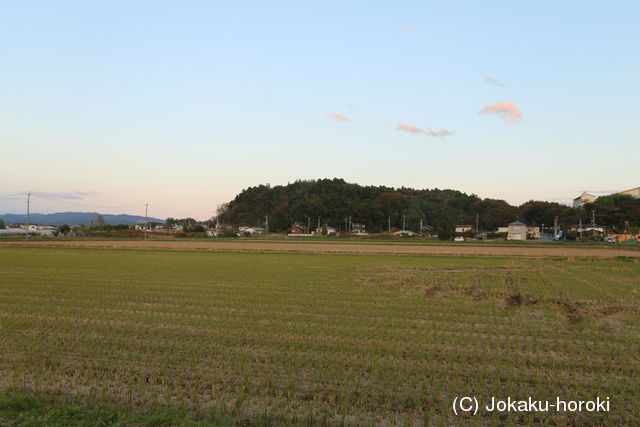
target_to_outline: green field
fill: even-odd
[[[1,248],[0,260],[0,425],[109,425],[199,423],[203,424],[262,424],[447,425],[474,422],[481,424],[640,424],[640,263],[631,259],[593,260],[282,254],[81,249]],[[610,397],[610,413],[485,413],[456,416],[451,409],[454,397],[477,396],[484,404],[490,397],[583,400]]]

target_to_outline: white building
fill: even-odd
[[[516,221],[508,224],[508,229],[507,240],[526,240],[527,236],[528,227],[523,223],[519,221]]]
[[[582,194],[573,200],[573,207],[576,208],[582,207],[587,203],[593,203],[597,198],[597,197],[593,195],[586,192],[583,192]]]
[[[474,229],[474,226],[472,225],[457,225],[455,228],[455,233],[464,233],[470,231]]]
[[[635,188],[617,193],[615,194],[622,195],[630,195],[634,197],[635,198],[640,198],[640,187],[637,187]]]

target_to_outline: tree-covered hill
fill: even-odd
[[[457,223],[468,220],[467,216],[472,215],[475,222],[476,210],[491,211],[491,215],[484,215],[480,225],[493,227],[493,223],[515,220],[518,210],[503,201],[495,200],[481,201],[478,196],[465,194],[459,191],[446,189],[419,190],[410,188],[395,188],[380,186],[363,186],[335,178],[306,181],[297,181],[284,186],[273,186],[262,185],[245,189],[232,201],[220,208],[220,221],[236,224],[264,224],[266,215],[269,215],[269,226],[272,231],[286,231],[294,221],[311,222],[315,227],[319,216],[321,224],[344,228],[345,219],[351,217],[352,222],[365,224],[368,231],[376,232],[388,230],[389,218],[393,227],[401,227],[404,214],[407,229],[416,229],[422,219],[424,225],[430,225],[436,227],[449,227]]]
[[[621,230],[625,220],[637,225],[640,221],[640,200],[627,196],[613,196],[601,197],[595,204],[576,209],[558,203],[538,201],[529,201],[518,207],[496,199],[482,199],[475,195],[449,189],[430,189],[396,188],[381,186],[363,186],[340,179],[301,180],[278,186],[261,185],[245,189],[230,202],[220,207],[218,214],[220,221],[237,225],[263,225],[268,214],[270,231],[287,231],[293,222],[310,222],[314,228],[320,216],[320,223],[344,229],[345,219],[351,217],[352,223],[363,223],[370,232],[387,231],[390,219],[392,228],[401,228],[404,215],[407,229],[417,230],[421,220],[424,225],[432,226],[435,230],[448,229],[457,224],[475,224],[477,215],[481,229],[492,231],[515,220],[521,220],[531,225],[552,225],[555,217],[559,217],[559,224],[566,226],[577,223],[581,218],[585,223],[591,220],[591,209],[596,209],[596,222]]]

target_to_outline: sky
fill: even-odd
[[[32,190],[31,212],[90,211],[143,214],[147,202],[150,217],[192,216],[203,220],[245,188],[261,184],[281,185],[300,179],[339,178],[365,185],[424,188],[449,188],[519,204],[532,199],[566,203],[585,190],[600,195],[639,186],[640,132],[636,123],[640,114],[640,4],[636,1],[597,2],[593,1],[478,2],[474,1],[229,2],[157,1],[55,1],[3,2],[0,14],[0,213],[24,213],[27,191]]]

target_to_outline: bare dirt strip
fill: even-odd
[[[79,240],[75,241],[10,241],[0,242],[0,247],[34,247],[79,248],[130,249],[249,252],[302,253],[357,254],[421,255],[432,256],[474,256],[529,257],[606,258],[621,257],[632,257],[640,259],[640,250],[617,248],[561,246],[522,246],[470,244],[415,244],[364,242],[324,242],[274,241],[192,240],[161,241],[157,240]]]

